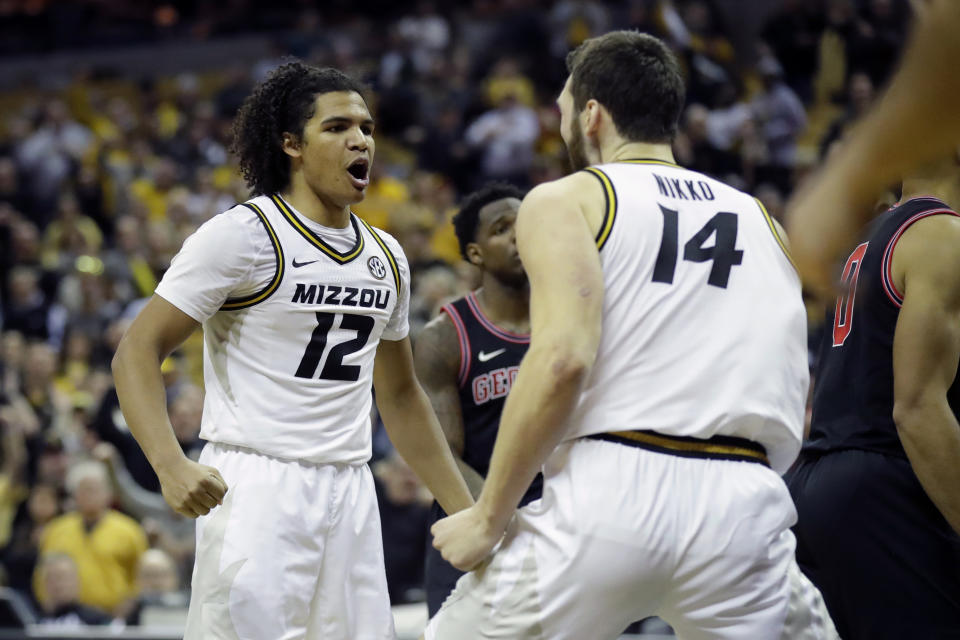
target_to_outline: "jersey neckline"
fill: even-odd
[[[323,240],[321,236],[308,227],[299,220],[299,214],[284,200],[280,194],[271,194],[270,198],[286,221],[303,237],[311,244],[333,260],[341,264],[345,264],[353,260],[362,253],[364,246],[364,239],[354,213],[350,211],[350,222],[355,234],[356,239],[353,246],[345,252],[340,252]]]
[[[513,332],[500,327],[487,317],[483,311],[477,299],[475,291],[471,291],[465,298],[470,309],[477,320],[489,331],[498,337],[511,342],[524,342],[528,343],[530,340],[530,333],[522,334]]]

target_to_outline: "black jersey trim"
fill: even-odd
[[[924,218],[936,215],[951,215],[960,217],[958,213],[944,205],[943,207],[922,211],[913,215],[901,224],[891,237],[885,248],[881,264],[882,268],[882,275],[881,279],[884,290],[891,303],[898,308],[902,307],[904,298],[895,285],[892,272],[892,260],[894,251],[899,240],[905,231],[915,223]],[[923,199],[933,200],[938,204],[944,204],[933,197]]]
[[[273,279],[260,291],[250,295],[237,298],[228,298],[219,309],[225,311],[232,311],[247,308],[265,300],[275,292],[284,274],[284,256],[281,244],[274,230],[263,211],[256,205],[251,202],[246,202],[241,204],[256,214],[266,229],[275,254],[275,273]]]
[[[333,260],[341,264],[349,263],[362,253],[364,246],[363,236],[357,223],[356,215],[350,214],[350,221],[356,235],[355,245],[348,252],[339,252],[327,243],[317,234],[302,224],[300,220],[279,194],[272,194],[270,198],[290,225],[311,244]]]
[[[401,280],[398,265],[395,257],[381,237],[380,237],[375,228],[370,225],[365,221],[360,219],[361,224],[366,227],[383,251],[390,265],[396,286],[398,298],[401,292]]]
[[[440,311],[447,313],[451,320],[458,335],[458,340],[460,348],[460,368],[458,372],[458,385],[462,388],[466,382],[472,361],[471,348],[469,337],[464,322],[455,306],[451,303],[443,306]]]
[[[471,312],[480,324],[489,332],[499,339],[512,343],[519,344],[529,344],[530,340],[530,334],[519,334],[508,331],[499,327],[485,315],[476,297],[476,292],[472,291],[463,298],[466,302]]]
[[[602,250],[612,231],[617,211],[617,197],[615,189],[611,180],[603,171],[595,167],[589,167],[584,170],[599,180],[604,191],[605,201],[605,211],[603,219],[595,239],[598,250]]]

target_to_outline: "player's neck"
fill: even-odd
[[[299,176],[292,176],[290,185],[287,190],[281,193],[282,197],[302,215],[310,220],[327,227],[336,228],[346,228],[350,223],[350,211],[348,206],[339,206],[331,202],[327,201],[310,188]]]
[[[637,159],[658,160],[675,164],[671,143],[661,144],[625,141],[619,138],[600,148],[600,157],[601,163],[606,163]]]
[[[485,314],[495,323],[517,333],[529,333],[529,285],[520,289],[503,284],[490,275],[485,273],[482,278],[481,286],[477,291],[477,298]]]
[[[922,197],[934,197],[939,199],[955,210],[960,206],[960,185],[952,175],[950,178],[941,180],[933,179],[909,179],[904,181],[903,185],[901,201],[904,202],[913,198]]]

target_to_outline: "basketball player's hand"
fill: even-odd
[[[163,497],[173,510],[185,516],[192,518],[207,514],[213,508],[221,504],[228,487],[217,469],[203,465],[184,457],[172,467],[158,471]]]
[[[430,528],[434,538],[433,546],[441,552],[441,556],[454,567],[464,571],[475,569],[489,557],[496,544],[500,541],[504,533],[504,528],[493,525],[481,513],[480,509],[475,505],[437,522]]]

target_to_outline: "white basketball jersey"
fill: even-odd
[[[755,198],[707,176],[665,162],[641,160],[608,164],[587,169],[603,184],[608,209],[597,238],[605,286],[601,340],[597,358],[571,419],[568,438],[616,430],[652,430],[669,435],[708,438],[718,434],[746,438],[764,445],[773,468],[783,473],[799,452],[808,384],[806,320],[799,278],[765,210]]]
[[[273,456],[320,462],[357,463],[369,460],[371,448],[370,426],[372,374],[378,342],[395,311],[406,313],[406,308],[398,309],[399,296],[406,296],[406,265],[396,241],[350,214],[357,241],[345,252],[338,252],[307,226],[278,195],[258,197],[242,205],[256,213],[263,225],[259,232],[269,234],[271,246],[260,253],[275,265],[273,278],[260,290],[240,298],[227,298],[219,309],[203,321],[205,400],[200,437],[210,441],[245,447]]]

